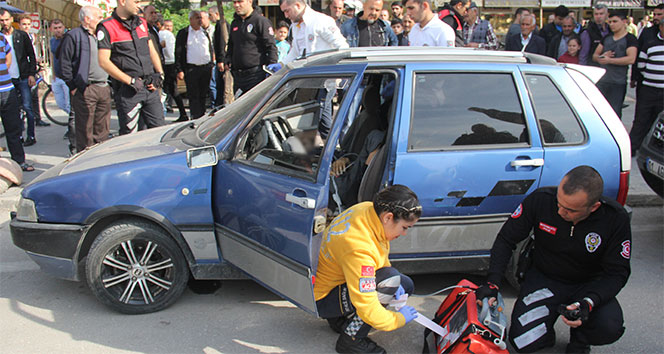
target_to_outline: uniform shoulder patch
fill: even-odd
[[[631,249],[631,243],[629,240],[625,240],[627,241],[622,242],[622,250],[620,254],[622,257],[629,260],[630,259]]]
[[[268,27],[268,31],[269,35],[274,36],[274,31],[272,27],[270,27],[272,26]]]
[[[601,243],[601,236],[596,233],[592,232],[588,234],[587,234],[585,238],[585,242],[588,252],[592,253],[596,251],[599,247]]]
[[[360,278],[359,281],[359,289],[361,293],[373,292],[376,288],[376,283],[375,278],[371,277],[373,278]]]
[[[105,37],[105,35],[103,31],[101,30],[100,29],[97,33],[97,39],[98,41],[102,41]]]
[[[513,218],[515,219],[520,217],[522,213],[522,204],[519,204],[519,205],[515,211],[511,214],[511,218]]]
[[[375,276],[375,270],[374,266],[361,266],[361,276],[371,276],[371,277]]]

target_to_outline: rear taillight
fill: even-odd
[[[620,179],[619,188],[616,200],[622,205],[625,205],[628,193],[629,185],[629,177],[630,173],[629,171],[625,171],[620,173]]]

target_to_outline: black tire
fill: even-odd
[[[60,109],[55,102],[54,96],[52,92],[51,86],[48,86],[46,90],[43,94],[41,101],[41,105],[42,111],[46,118],[55,124],[62,126],[68,126],[68,115],[57,117],[52,116],[50,113]]]
[[[190,276],[187,263],[180,249],[174,240],[158,227],[140,220],[126,220],[112,224],[98,235],[92,245],[86,261],[86,276],[90,289],[101,302],[116,311],[127,314],[141,314],[159,311],[173,304],[181,296],[187,285]],[[147,255],[147,260],[141,259]]]
[[[640,166],[639,167],[640,171],[643,178],[648,185],[660,198],[664,198],[664,182],[656,176],[651,174],[650,172]]]

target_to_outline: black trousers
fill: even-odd
[[[640,148],[641,144],[645,138],[657,116],[664,108],[664,89],[640,84],[637,88],[635,113],[632,127],[630,131],[631,149],[633,154]]]
[[[16,89],[10,89],[12,90],[0,92],[0,115],[5,133],[8,149],[13,160],[20,164],[25,163],[25,155],[23,146],[20,140],[22,133],[21,129],[23,125],[19,115],[19,110],[18,97]]]
[[[587,293],[588,289],[585,284],[567,284],[550,279],[533,267],[528,271],[513,309],[509,334],[509,339],[517,352],[532,352],[555,345],[555,337],[554,324],[559,316],[556,310],[561,303],[566,305],[581,300]],[[622,310],[617,300],[614,298],[604,303],[599,304],[591,311],[589,319],[579,327],[570,329],[570,342],[586,345],[601,345],[613,343],[619,339],[624,332]]]
[[[190,114],[192,119],[198,118],[205,115],[206,101],[209,90],[211,75],[211,65],[193,65],[187,64],[184,74],[187,90],[187,95],[189,99]]]
[[[178,92],[177,91],[177,74],[175,64],[166,64],[164,67],[164,80],[163,87],[164,91],[167,95],[167,102],[172,98],[175,102],[178,108],[179,113],[181,118],[182,117],[186,116],[186,113],[183,101]]]
[[[343,327],[343,331],[350,336],[357,338],[362,338],[366,337],[371,329],[371,326],[365,323],[355,312],[355,308],[351,302],[349,292],[345,283],[336,287],[325,297],[316,302],[318,312],[320,317],[327,319],[331,319],[341,317],[347,317]],[[380,302],[384,305],[388,304],[400,285],[404,288],[405,292],[411,295],[414,291],[414,284],[411,278],[402,274],[394,268],[390,267],[386,267],[376,270],[375,274],[376,288]]]
[[[118,116],[119,130],[120,135],[132,133],[144,128],[151,128],[165,125],[163,106],[160,99],[160,90],[150,91],[144,88],[137,92],[127,85],[121,84],[115,93],[116,108]]]
[[[266,78],[267,73],[263,70],[261,66],[255,66],[257,67],[241,70],[232,70],[231,72],[233,76],[234,82],[234,91],[237,96],[238,90],[242,90],[241,91],[240,95],[245,94],[247,92]]]

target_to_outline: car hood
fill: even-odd
[[[124,163],[177,152],[183,150],[175,146],[162,142],[162,137],[174,126],[165,126],[146,130],[136,133],[119,136],[111,139],[88,150],[73,156],[69,159],[60,173],[60,175],[72,173],[99,167]]]

